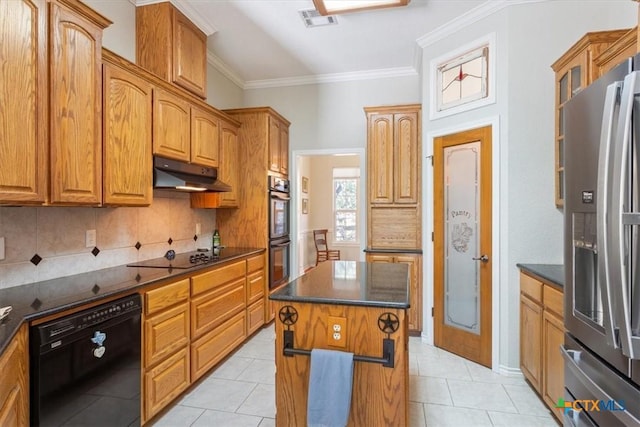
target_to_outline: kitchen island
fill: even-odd
[[[309,386],[310,356],[311,349],[323,349],[354,353],[352,398],[348,426],[404,426],[408,424],[408,396],[409,386],[407,310],[409,306],[409,284],[408,267],[403,264],[386,264],[345,261],[325,262],[272,294],[269,298],[275,303],[276,357],[276,426],[307,425],[307,398]]]

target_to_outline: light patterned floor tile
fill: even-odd
[[[158,421],[153,424],[154,427],[189,427],[205,412],[205,409],[188,407],[180,405],[175,405],[162,416]]]
[[[461,427],[466,426],[481,427],[486,426],[491,427],[492,424],[486,410],[445,406],[432,404],[424,404],[427,426],[432,427]]]
[[[224,411],[233,412],[237,410],[251,393],[257,384],[245,382],[227,380],[214,378],[214,379],[209,378],[187,394],[179,403],[185,406]]]
[[[465,363],[462,359],[444,358],[435,359],[422,357],[418,357],[417,362],[420,376],[438,377],[441,378],[466,380],[471,381],[472,379],[468,371]]]
[[[256,359],[247,358],[234,355],[228,359],[211,373],[208,378],[219,378],[233,380],[237,379],[247,368]]]
[[[505,390],[501,384],[483,383],[451,379],[447,380],[454,406],[478,409],[491,410],[507,412],[517,412],[516,408],[511,401]]]
[[[551,416],[551,412],[548,408],[533,390],[527,385],[516,385],[504,384],[503,386],[514,404],[519,413],[528,415],[541,416],[545,417],[547,416]]]
[[[270,360],[254,359],[240,375],[236,379],[240,381],[244,381],[265,384],[275,384],[275,375],[276,369],[275,362]]]
[[[427,426],[425,418],[424,409],[423,404],[418,402],[409,402],[409,427],[425,427]]]
[[[258,384],[236,412],[239,413],[264,417],[275,417],[276,412],[275,401],[275,385],[263,384]]]
[[[511,427],[515,426],[522,427],[558,427],[559,424],[552,417],[539,417],[530,415],[518,414],[512,414],[501,412],[488,411],[494,427]]]
[[[446,379],[439,378],[416,376],[410,376],[410,384],[409,397],[410,401],[425,403],[434,403],[446,405],[453,405]]]
[[[257,417],[253,416],[220,411],[207,410],[192,426],[195,427],[212,427],[216,426],[233,427],[258,427],[262,420],[261,417]]]

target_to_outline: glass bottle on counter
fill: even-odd
[[[213,234],[212,243],[212,248],[214,249],[219,247],[220,245],[221,247],[220,240],[220,235],[218,229],[216,229]]]

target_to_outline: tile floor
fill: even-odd
[[[555,427],[559,425],[544,404],[522,378],[501,376],[484,367],[432,346],[425,344],[417,337],[410,337],[410,427],[477,426]],[[153,427],[246,427],[260,427],[275,426],[274,343],[275,338],[274,327],[270,326],[259,331],[230,357],[213,371],[158,419]]]

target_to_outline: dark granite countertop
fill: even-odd
[[[322,262],[315,268],[284,286],[270,295],[270,299],[280,301],[379,307],[409,309],[409,273],[407,264],[395,263],[370,263],[351,261]]]
[[[394,249],[384,248],[385,249],[379,248],[367,248],[362,252],[369,253],[391,253],[389,254],[398,253],[403,253],[420,254],[424,253],[422,249],[398,249],[392,248]]]
[[[32,320],[102,300],[109,297],[130,294],[143,287],[165,279],[187,277],[199,271],[211,268],[230,261],[263,252],[261,248],[225,248],[221,252],[218,260],[186,269],[130,267],[124,265],[30,284],[12,287],[0,290],[0,307],[11,305],[13,309],[9,316],[0,322],[0,355],[23,322]]]
[[[521,270],[530,274],[545,282],[549,283],[563,289],[565,281],[564,270],[564,264],[522,264],[518,263],[517,265]]]

